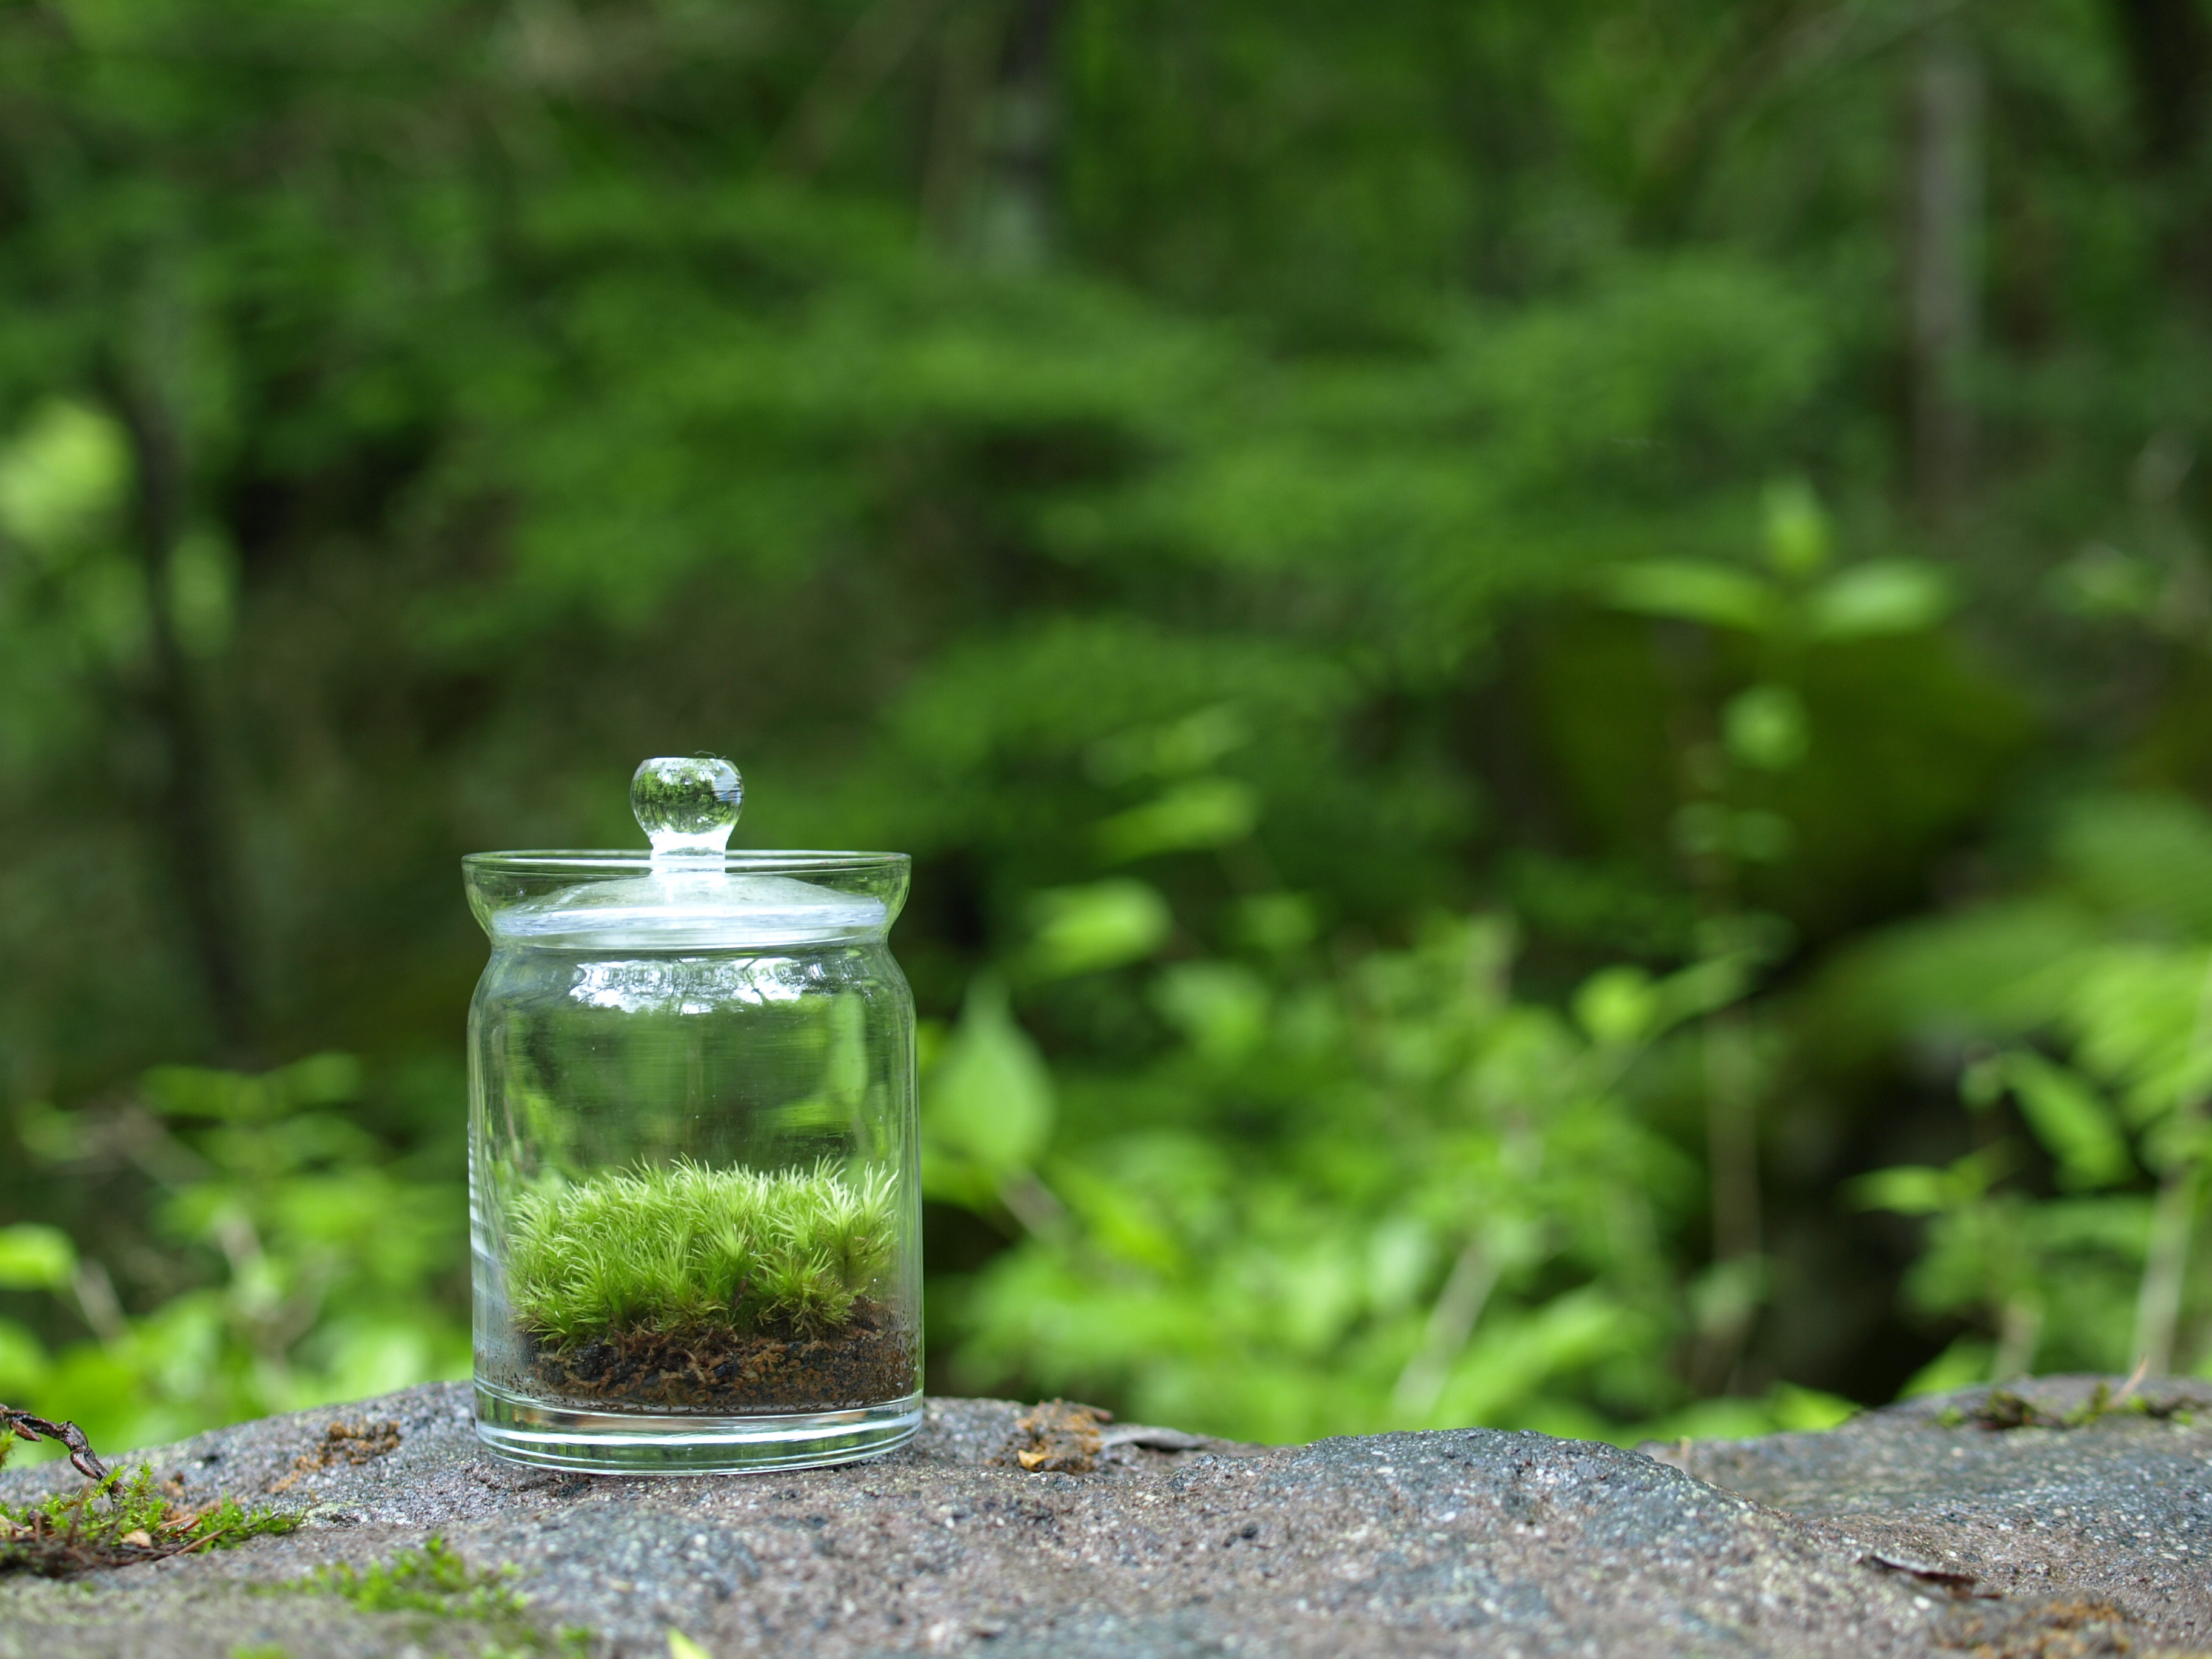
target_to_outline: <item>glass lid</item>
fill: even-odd
[[[493,939],[563,949],[738,948],[880,937],[904,898],[908,860],[902,854],[809,851],[730,854],[725,849],[741,811],[744,790],[737,768],[720,757],[648,758],[637,768],[629,792],[633,811],[652,851],[552,851],[477,854],[464,859],[471,908]]]

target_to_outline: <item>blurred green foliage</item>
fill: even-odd
[[[2201,895],[2212,890],[2212,817],[2177,796],[2139,794],[2073,801],[2054,827],[2049,872],[2029,890],[1920,927],[1838,970],[1856,994],[1941,966],[1942,986],[1913,986],[1910,1018],[1972,1034],[1960,1087],[1979,1144],[1945,1166],[1900,1165],[1862,1176],[1855,1193],[1867,1206],[1929,1218],[1929,1249],[1906,1280],[1909,1295],[1929,1313],[1970,1315],[1974,1325],[1930,1364],[1931,1378],[2013,1374],[2035,1364],[2106,1370],[2139,1358],[2156,1370],[2203,1362],[2212,1332],[2212,1291],[2199,1225],[2209,1137],[2203,1103],[2212,1083],[2212,963]],[[1984,953],[1984,941],[2024,942],[2040,931],[2041,949]],[[2045,1181],[2025,1184],[2015,1177],[2026,1165],[2042,1165]]]
[[[1485,1419],[1614,1434],[1805,1425],[1904,1388],[2031,1366],[2208,1364],[2202,991],[2212,938],[2212,578],[2204,559],[2212,33],[2200,6],[2085,0],[1927,8],[1917,0],[1401,0],[1389,7],[1146,0],[4,1],[0,23],[0,1392],[121,1443],[465,1367],[459,1025],[483,947],[459,901],[455,858],[477,848],[629,843],[623,780],[642,755],[718,750],[746,771],[745,844],[903,847],[917,870],[896,944],[923,1007],[933,1385],[1077,1394],[1196,1427],[1265,1436]]]
[[[69,1111],[37,1106],[17,1119],[27,1160],[97,1189],[101,1174],[125,1168],[144,1217],[143,1241],[127,1222],[79,1224],[88,1251],[52,1225],[21,1222],[0,1231],[0,1288],[66,1297],[91,1335],[54,1350],[22,1322],[0,1318],[0,1398],[64,1401],[83,1425],[113,1445],[150,1444],[216,1423],[360,1395],[466,1368],[469,1338],[452,1297],[465,1250],[465,1182],[448,1155],[403,1155],[362,1123],[361,1066],[348,1055],[325,1053],[259,1075],[170,1065],[147,1071],[125,1100]],[[120,1303],[114,1273],[125,1272],[151,1290],[151,1308],[135,1316]]]
[[[1339,970],[1301,947],[1261,957],[1185,958],[1150,976],[1149,998],[1177,1038],[1142,1070],[1062,1074],[1067,1107],[1053,1134],[1054,1094],[1036,1051],[995,999],[973,1002],[927,1081],[926,1191],[990,1213],[994,1197],[1030,1237],[948,1295],[961,1376],[977,1386],[1022,1374],[1050,1389],[1104,1388],[1149,1420],[1231,1423],[1260,1437],[1293,1440],[1392,1425],[1477,1421],[1534,1408],[1547,1425],[1586,1431],[1607,1419],[1546,1387],[1562,1374],[1588,1376],[1596,1407],[1632,1421],[1680,1401],[1662,1358],[1686,1328],[1678,1253],[1668,1247],[1696,1191],[1695,1166],[1628,1110],[1618,1081],[1650,1041],[1739,988],[1736,975],[1702,966],[1655,983],[1633,969],[1599,976],[1576,1001],[1582,1024],[1510,997],[1510,931],[1499,921],[1436,918],[1410,949],[1372,951]]]

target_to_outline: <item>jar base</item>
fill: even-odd
[[[834,1464],[882,1455],[908,1443],[921,1425],[924,1401],[920,1393],[879,1405],[838,1411],[732,1416],[578,1410],[528,1400],[478,1382],[475,1385],[475,1431],[478,1439],[501,1457],[517,1462],[590,1474],[638,1475],[684,1475],[793,1468]]]

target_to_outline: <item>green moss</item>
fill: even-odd
[[[331,1595],[368,1612],[423,1611],[441,1616],[496,1620],[522,1616],[525,1601],[508,1584],[513,1571],[475,1571],[439,1536],[433,1535],[421,1550],[404,1551],[391,1561],[358,1569],[346,1563],[327,1565],[306,1578],[277,1587],[280,1591]]]
[[[0,1538],[0,1571],[25,1571],[54,1576],[240,1544],[255,1536],[290,1532],[301,1523],[297,1513],[262,1507],[249,1510],[228,1497],[200,1508],[184,1508],[156,1486],[151,1468],[143,1465],[128,1480],[119,1468],[72,1497],[58,1496],[36,1504],[0,1506],[9,1536]]]
[[[419,1550],[404,1550],[389,1561],[359,1568],[343,1563],[326,1565],[305,1577],[258,1588],[256,1594],[331,1595],[368,1613],[410,1614],[473,1622],[493,1638],[493,1645],[480,1650],[477,1659],[590,1651],[592,1633],[576,1627],[550,1633],[532,1620],[526,1600],[511,1586],[516,1569],[475,1570],[439,1535],[432,1535]]]
[[[2090,1425],[2107,1417],[2137,1417],[2186,1423],[2193,1420],[2185,1401],[2153,1400],[2135,1392],[2136,1382],[2132,1380],[2116,1393],[2106,1382],[2099,1381],[2087,1401],[2063,1414],[2045,1410],[2012,1389],[1992,1389],[1982,1403],[1966,1413],[1950,1407],[1938,1416],[1937,1422],[1947,1428],[1971,1423],[1984,1429],[2004,1431],[2023,1428],[2075,1429]]]
[[[812,1329],[846,1324],[856,1297],[877,1286],[893,1262],[896,1216],[894,1179],[886,1170],[842,1174],[826,1162],[811,1170],[760,1172],[678,1163],[668,1166],[610,1173],[578,1183],[550,1184],[518,1198],[509,1216],[508,1291],[517,1321],[541,1340],[565,1347],[617,1330],[647,1330],[674,1334],[782,1327]]]

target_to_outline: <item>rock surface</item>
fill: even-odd
[[[352,1407],[252,1423],[139,1455],[196,1502],[221,1492],[301,1508],[301,1529],[232,1550],[58,1581],[0,1579],[0,1659],[556,1653],[665,1656],[677,1632],[718,1657],[758,1653],[858,1659],[957,1651],[1027,1659],[1198,1659],[1199,1656],[1518,1655],[2043,1656],[2212,1654],[2212,1389],[2157,1383],[2091,1418],[2092,1378],[2028,1384],[1990,1411],[1985,1389],[1870,1413],[1832,1433],[1629,1450],[1525,1433],[1463,1429],[1260,1449],[1164,1433],[1119,1440],[1111,1428],[1090,1473],[1053,1468],[1062,1438],[1007,1402],[934,1401],[915,1446],[872,1463],[777,1474],[659,1480],[575,1476],[505,1465],[477,1449],[464,1386],[431,1384]],[[300,1586],[320,1564],[386,1565],[435,1534],[477,1569],[508,1568],[527,1610],[501,1612],[499,1591],[377,1610]],[[398,1423],[398,1443],[364,1459],[317,1461],[335,1419]],[[16,1503],[79,1484],[64,1463],[0,1474],[0,1497]]]

